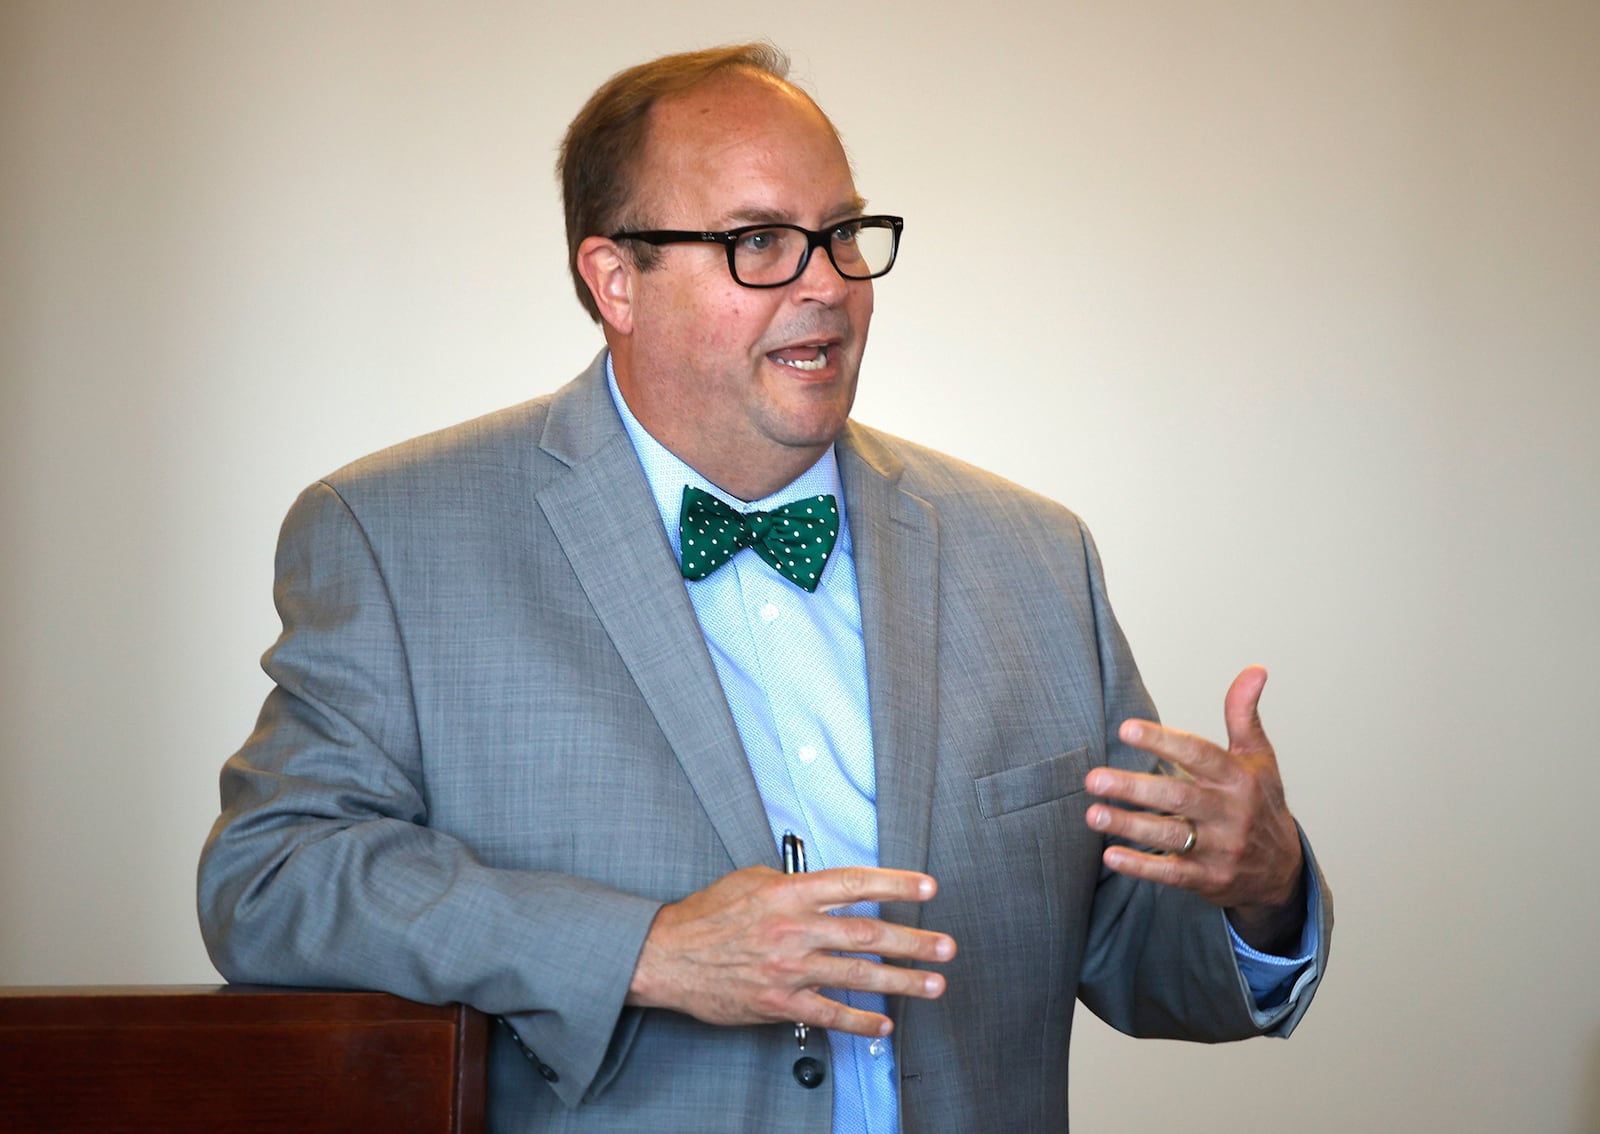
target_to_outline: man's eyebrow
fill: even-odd
[[[774,209],[755,207],[734,209],[720,217],[715,223],[729,227],[737,227],[745,225],[796,224],[791,214]],[[825,224],[861,215],[866,207],[866,200],[858,195],[845,201],[825,214]]]
[[[841,220],[863,215],[866,211],[867,203],[865,198],[857,194],[848,199],[841,207],[830,214],[830,218]]]

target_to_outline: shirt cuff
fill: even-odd
[[[1299,993],[1314,973],[1314,962],[1319,946],[1318,924],[1322,901],[1320,884],[1315,871],[1308,868],[1307,905],[1305,920],[1296,956],[1284,957],[1264,953],[1247,945],[1224,915],[1240,973],[1250,991],[1258,1021],[1273,1016]]]

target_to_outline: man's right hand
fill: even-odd
[[[819,989],[834,988],[931,999],[942,996],[946,981],[937,973],[899,967],[849,953],[927,962],[949,961],[957,949],[951,936],[869,918],[829,916],[828,911],[861,902],[928,901],[938,890],[934,879],[924,874],[880,868],[850,867],[789,876],[760,865],[741,869],[659,911],[640,953],[627,1001],[632,1006],[669,1008],[719,1026],[790,1021],[867,1036],[886,1036],[893,1027],[887,1016],[855,1009],[820,994]]]

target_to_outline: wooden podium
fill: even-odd
[[[488,1019],[465,1006],[425,1006],[380,993],[233,986],[0,988],[0,1130],[8,1134],[390,1134],[480,1134],[484,1129]]]

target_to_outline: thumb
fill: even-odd
[[[1259,717],[1258,704],[1267,679],[1267,671],[1259,665],[1252,665],[1240,672],[1229,687],[1224,702],[1224,714],[1230,750],[1236,752],[1259,751],[1270,747]]]

